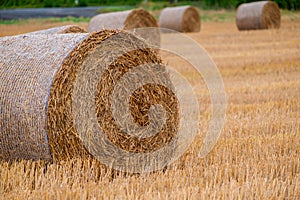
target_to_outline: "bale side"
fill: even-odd
[[[199,32],[200,30],[201,23],[199,14],[196,8],[195,8],[191,6],[180,6],[182,7],[167,8],[163,9],[159,17],[159,27],[174,30],[180,32]]]
[[[237,10],[236,17],[236,24],[238,29],[241,30],[251,30],[260,29],[279,28],[280,26],[280,10],[278,6],[275,2],[269,1],[262,1],[258,2],[246,3],[240,5]]]
[[[67,35],[22,35],[11,37],[6,37],[0,38],[0,110],[0,160],[28,159],[39,160],[39,159],[48,160],[52,160],[48,142],[46,119],[47,102],[55,73],[59,70],[63,61],[67,56],[87,35],[79,35],[69,34]]]

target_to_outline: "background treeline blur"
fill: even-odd
[[[18,8],[25,7],[23,8],[36,7],[62,7],[85,6],[98,6],[121,5],[131,5],[138,6],[145,3],[160,4],[157,8],[170,6],[178,4],[182,5],[183,4],[190,4],[199,6],[205,9],[215,9],[222,8],[231,9],[235,8],[242,3],[252,2],[256,0],[192,0],[188,1],[174,0],[165,1],[159,0],[0,0],[0,8]],[[278,3],[279,7],[283,9],[294,10],[300,10],[300,0],[273,0]]]

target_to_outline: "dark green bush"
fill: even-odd
[[[6,8],[25,7],[70,7],[75,6],[75,0],[0,0],[0,8]],[[138,5],[143,1],[141,0],[78,0],[78,4],[77,6],[85,6],[114,5]]]
[[[205,7],[206,6],[216,8],[237,8],[240,4],[245,3],[257,1],[259,0],[204,0]],[[274,0],[279,6],[279,7],[283,9],[294,10],[300,10],[300,0]]]
[[[74,0],[0,0],[0,8],[26,7],[66,7],[75,6]],[[258,0],[187,0],[177,0],[178,5],[181,5],[183,3],[187,3],[199,5],[207,9],[213,9],[220,8],[233,9],[238,7],[242,3],[257,1]],[[79,0],[78,6],[85,6],[108,5],[130,5],[134,6],[139,5],[145,0]],[[283,9],[296,10],[300,10],[300,0],[273,0],[278,3],[279,7]],[[163,0],[148,0],[148,2],[153,2],[168,3],[171,2],[167,0],[161,1]],[[175,4],[176,0],[171,1]]]
[[[277,2],[280,8],[291,10],[300,10],[300,0],[275,0],[275,2]]]

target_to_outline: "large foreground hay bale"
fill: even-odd
[[[31,34],[60,34],[77,33],[84,33],[88,32],[83,28],[75,25],[67,25],[63,26],[60,26],[47,29],[31,32],[30,33]],[[28,33],[26,33],[26,34],[30,34]]]
[[[124,151],[133,152],[150,152],[161,147],[172,140],[178,127],[178,108],[176,96],[167,88],[161,85],[151,84],[146,84],[137,89],[133,88],[134,94],[127,98],[128,104],[122,95],[130,89],[132,82],[139,83],[138,78],[146,76],[145,72],[137,67],[142,65],[150,71],[149,76],[168,84],[168,75],[164,67],[158,65],[161,61],[156,52],[150,49],[148,45],[131,34],[121,31],[107,31],[85,34],[22,35],[0,38],[0,149],[0,160],[28,159],[59,160],[81,156],[91,156],[91,152],[96,151],[106,145],[107,140]],[[126,130],[120,128],[112,115],[119,115],[125,120],[132,119],[142,127],[152,123],[148,114],[150,107],[155,104],[161,104],[166,110],[166,120],[161,131],[153,136],[142,137],[126,134]],[[117,112],[124,112],[118,102],[125,102],[127,110],[130,114],[125,116]],[[136,70],[132,78],[124,78],[125,74],[132,70]],[[94,135],[100,134],[98,128],[102,130],[104,137],[100,139]],[[117,105],[114,113],[110,110],[113,105]],[[89,136],[81,136],[83,132]],[[117,84],[123,79],[123,84]],[[106,154],[105,150],[101,150]]]
[[[89,23],[87,29],[88,32],[101,31],[99,30],[110,29],[127,30],[131,30],[135,32],[137,36],[139,36],[144,39],[149,43],[154,45],[159,46],[160,42],[160,34],[158,30],[152,29],[145,29],[152,27],[158,27],[157,21],[152,14],[145,10],[141,9],[136,9],[132,10],[118,12],[115,12],[100,14],[93,17]],[[138,29],[138,31],[134,30]]]
[[[236,17],[236,24],[238,29],[241,30],[248,30],[263,29],[280,28],[280,23],[281,17],[280,10],[276,2],[270,1],[262,1],[258,2],[246,3],[240,5],[237,10]]]
[[[163,9],[159,17],[159,27],[164,28],[171,29],[180,32],[199,32],[200,30],[201,23],[199,14],[196,8],[195,8],[191,6],[181,6],[179,7],[172,7]]]

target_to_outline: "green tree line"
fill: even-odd
[[[214,6],[218,7],[229,8],[235,8],[239,5],[243,3],[245,3],[257,1],[258,0],[204,0],[205,4],[205,5],[214,7]],[[300,10],[300,0],[274,0],[279,6],[279,7],[283,9],[294,10]]]
[[[63,7],[84,6],[88,6],[111,5],[139,5],[146,0],[0,0],[0,7],[3,8],[29,7]],[[175,4],[176,2],[179,3],[189,2],[194,3],[198,3],[202,6],[206,8],[235,8],[242,3],[252,2],[256,0],[192,0],[188,1],[176,0],[165,1],[157,0],[147,0],[147,2],[167,2]],[[295,10],[300,10],[300,0],[274,0],[278,4],[280,8],[284,9]]]
[[[137,5],[143,1],[141,0],[0,0],[0,7],[3,8],[12,8],[25,7],[29,8],[46,7],[65,7],[84,6],[90,6],[111,5]]]

